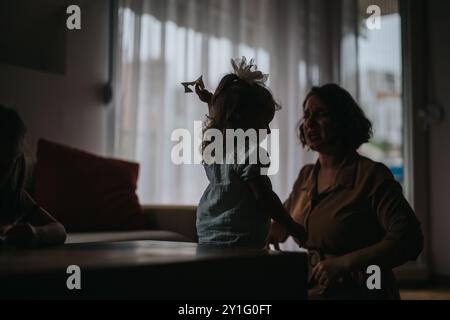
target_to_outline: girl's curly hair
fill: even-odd
[[[203,125],[203,139],[201,147],[202,155],[205,148],[213,141],[205,137],[206,132],[210,129],[215,129],[219,130],[224,138],[225,145],[226,129],[239,129],[248,130],[256,127],[258,120],[263,119],[269,123],[273,118],[275,111],[282,108],[275,100],[272,94],[265,85],[256,83],[250,83],[240,78],[235,74],[227,74],[221,80],[209,103],[209,112]]]

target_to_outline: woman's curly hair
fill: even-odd
[[[303,103],[303,108],[305,108],[306,103],[311,96],[318,97],[325,105],[328,109],[331,120],[339,126],[339,137],[345,148],[355,151],[363,144],[369,141],[373,134],[372,125],[369,119],[365,116],[364,112],[348,91],[336,84],[326,84],[319,87],[313,87],[307,95]],[[304,124],[302,118],[298,125],[298,135],[303,146],[307,145],[303,129]]]

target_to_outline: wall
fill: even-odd
[[[62,75],[47,73],[16,66],[0,64],[0,104],[15,105],[28,127],[28,154],[33,155],[36,150],[35,146],[37,139],[44,138],[102,154],[109,154],[107,133],[108,127],[107,119],[111,109],[102,103],[99,89],[107,80],[108,75],[109,13],[109,1],[105,0],[87,1],[70,1],[70,4],[78,4],[81,9],[81,30],[67,30],[66,46],[66,72]]]

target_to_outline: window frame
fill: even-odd
[[[427,83],[426,56],[426,34],[424,14],[426,3],[421,1],[399,0],[399,9],[401,20],[402,48],[403,108],[403,121],[405,172],[406,196],[410,201],[421,224],[425,242],[424,248],[418,259],[399,268],[396,274],[399,280],[410,281],[426,281],[429,277],[430,242],[429,231],[429,171],[428,158],[429,150],[428,141],[429,131],[424,124],[421,111],[425,110],[427,103]]]

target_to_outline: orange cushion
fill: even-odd
[[[68,232],[107,231],[134,230],[149,228],[136,194],[137,182],[139,171],[139,164],[135,163],[101,157],[80,150],[43,140],[39,140],[38,145],[35,184],[35,195],[37,203],[48,211],[65,226]]]

